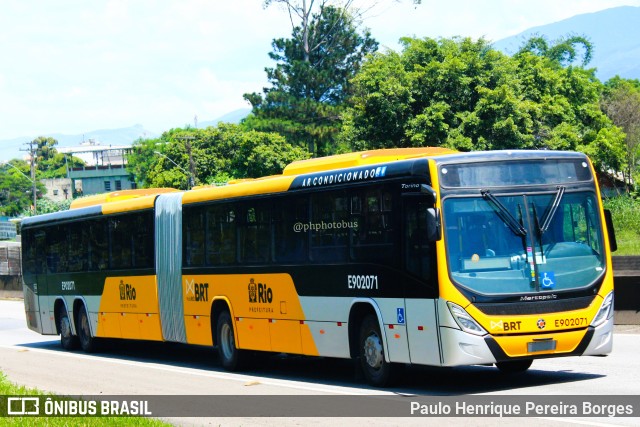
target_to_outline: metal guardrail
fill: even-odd
[[[640,256],[613,256],[612,259],[614,273],[614,277],[635,276],[640,277]]]

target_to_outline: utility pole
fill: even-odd
[[[191,135],[185,135],[177,138],[184,141],[189,160],[189,169],[190,173],[189,180],[189,189],[193,188],[195,185],[196,167],[195,162],[193,158],[191,145],[191,141],[195,139],[195,137]]]
[[[19,151],[25,151],[29,153],[30,161],[30,169],[32,185],[33,214],[34,216],[37,211],[37,203],[36,180],[36,156],[37,150],[34,146],[38,147],[34,140],[26,143],[23,145],[28,145],[29,149],[22,149]]]

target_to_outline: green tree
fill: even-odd
[[[219,175],[237,178],[256,178],[271,175],[280,174],[286,165],[293,161],[308,158],[306,150],[291,145],[281,135],[244,129],[240,126],[231,124],[221,124],[214,128],[208,128],[201,139],[197,139],[197,151],[203,155],[197,156],[210,164],[214,173],[202,177],[203,182],[211,183],[218,180]]]
[[[581,64],[584,67],[591,61],[593,52],[593,44],[584,36],[573,35],[563,37],[550,43],[546,37],[539,35],[534,35],[527,40],[521,47],[517,55],[527,52],[548,58],[564,66],[572,65],[579,54],[583,54]]]
[[[51,137],[39,136],[32,141],[32,144],[35,145],[36,155],[36,163],[39,164],[46,162],[52,159],[57,153],[55,147],[58,143],[58,141]]]
[[[45,198],[41,198],[43,199],[38,200],[37,207],[37,215],[51,213],[67,210],[69,209],[73,199],[69,199],[61,201],[53,201]],[[23,211],[21,216],[25,216],[29,215],[29,211]]]
[[[50,159],[39,164],[37,168],[39,179],[52,178],[62,178],[67,177],[67,172],[69,168],[79,167],[85,164],[83,160],[77,157],[70,155],[56,152]]]
[[[292,146],[279,134],[247,130],[239,125],[221,123],[216,127],[209,127],[205,129],[173,129],[165,133],[158,139],[135,141],[133,153],[130,155],[127,168],[146,187],[169,187],[187,189],[189,180],[189,157],[185,145],[186,138],[190,139],[196,172],[195,182],[207,184],[223,183],[235,178],[254,178],[281,173],[285,166],[292,161],[307,158],[308,154],[303,148]]]
[[[442,146],[463,151],[505,149],[553,149],[574,150],[588,147],[597,165],[602,168],[619,163],[620,136],[599,106],[599,96],[602,86],[592,71],[577,67],[563,67],[559,60],[524,50],[511,57],[492,49],[489,43],[482,39],[475,41],[468,38],[440,39],[420,39],[404,38],[402,52],[379,53],[372,56],[353,80],[354,90],[351,107],[345,115],[345,124],[339,140],[356,150],[391,147]]]
[[[84,161],[74,156],[59,153],[55,147],[58,145],[58,141],[52,137],[40,136],[30,142],[35,150],[36,172],[37,179],[54,178],[63,178],[67,176],[67,169],[84,165]]]
[[[625,167],[623,168],[625,181],[627,184],[628,188],[632,188],[634,183],[640,178],[638,171],[638,162],[640,159],[640,81],[623,79],[617,76],[607,81],[604,88],[601,104],[602,109],[612,121],[624,131],[624,151]]]
[[[132,152],[128,155],[127,170],[137,182],[141,182],[144,187],[164,187],[184,189],[189,189],[192,177],[189,171],[189,159],[184,137],[195,138],[199,130],[189,128],[183,129],[177,128],[164,132],[161,137],[152,139],[140,139],[134,142]]]
[[[32,214],[33,196],[33,185],[30,162],[26,162],[22,160],[14,159],[0,167],[3,171],[0,186],[0,212],[6,215],[13,216],[23,214]],[[62,178],[67,176],[67,168],[79,166],[85,164],[81,159],[68,155],[58,153],[55,147],[58,143],[55,139],[50,137],[41,136],[31,141],[31,146],[34,151],[34,158],[36,166],[35,171],[37,210],[38,214],[49,212],[49,204],[41,198],[47,190],[40,180],[50,178]],[[50,209],[56,209],[55,205]]]
[[[313,155],[329,154],[335,151],[335,137],[340,129],[345,102],[351,94],[350,80],[357,72],[365,56],[377,49],[377,43],[366,29],[359,34],[355,20],[346,8],[338,8],[322,2],[316,13],[312,13],[312,1],[308,6],[304,1],[301,9],[291,9],[292,2],[286,1],[291,10],[300,10],[301,25],[294,25],[291,39],[275,39],[272,44],[273,50],[269,55],[278,64],[273,68],[265,69],[271,87],[264,89],[263,94],[253,93],[243,95],[252,104],[252,114],[243,122],[246,127],[261,131],[275,131],[286,137],[289,142],[306,148]]]
[[[160,138],[147,139],[141,138],[135,141],[132,145],[132,149],[127,158],[126,168],[134,182],[140,182],[142,186],[147,188],[152,187],[163,187],[153,183],[150,175],[162,156],[157,153],[161,153],[167,143],[161,136]]]
[[[0,166],[0,214],[8,216],[16,216],[26,211],[30,211],[30,208],[33,204],[33,185],[29,174],[30,170],[29,164],[21,160],[15,159]],[[45,189],[44,185],[36,180],[36,193],[38,197],[44,193]]]

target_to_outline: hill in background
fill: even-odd
[[[596,76],[604,82],[617,75],[624,78],[635,79],[640,79],[640,7],[623,6],[592,13],[579,15],[554,23],[529,29],[521,33],[493,43],[494,48],[508,54],[514,54],[521,45],[533,35],[539,35],[544,36],[551,41],[570,35],[585,36],[594,45],[593,59],[586,67],[597,68]]]
[[[146,129],[140,123],[130,127],[115,129],[106,129],[90,131],[80,134],[74,134],[70,135],[57,133],[47,134],[42,136],[52,137],[58,141],[58,147],[63,147],[78,146],[83,142],[91,139],[100,142],[102,146],[117,145],[130,145],[136,140],[140,138],[154,138],[160,135]],[[0,140],[0,161],[7,161],[16,158],[22,158],[27,154],[19,150],[27,148],[24,144],[42,135],[34,135],[4,140]],[[208,126],[215,126],[220,122],[237,123],[249,114],[250,109],[239,109],[211,121],[202,122],[198,124],[198,128],[204,128]]]

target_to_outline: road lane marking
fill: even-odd
[[[349,395],[396,395],[396,393],[386,391],[369,389],[365,390],[355,388],[340,386],[327,386],[290,380],[278,380],[233,373],[204,371],[195,368],[177,367],[164,365],[154,362],[142,362],[114,359],[102,356],[83,354],[47,349],[26,347],[18,345],[6,345],[0,344],[0,348],[10,349],[22,352],[26,349],[31,352],[42,353],[85,360],[102,361],[114,364],[146,368],[175,373],[211,378],[236,381],[236,382],[249,383],[258,381],[264,385],[283,387],[307,391]]]
[[[607,427],[616,427],[623,426],[626,424],[618,424],[606,423],[602,422],[588,421],[583,418],[577,419],[566,418],[554,417],[553,418],[549,417],[534,417],[537,419],[553,422],[563,422],[572,424],[576,424],[584,426]]]

